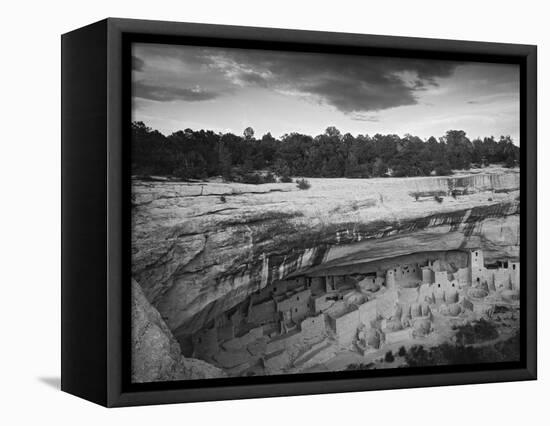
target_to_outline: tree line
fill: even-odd
[[[315,137],[293,132],[276,139],[269,132],[257,139],[252,128],[245,129],[242,136],[229,133],[216,133],[210,130],[198,130],[186,129],[167,136],[146,126],[143,122],[133,122],[132,127],[131,156],[133,174],[168,176],[184,179],[203,179],[214,176],[223,176],[226,180],[245,181],[259,172],[278,175],[283,181],[292,176],[365,178],[391,176],[400,177],[438,175],[449,175],[453,169],[467,169],[499,162],[509,168],[519,164],[520,151],[509,136],[477,138],[471,141],[463,130],[450,130],[438,139],[431,137],[426,140],[408,134],[403,137],[392,134],[359,135],[343,134],[335,127],[328,127],[324,133]]]

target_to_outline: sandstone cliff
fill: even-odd
[[[420,250],[446,250],[473,247],[482,247],[489,257],[517,257],[519,252],[519,175],[518,171],[498,170],[489,172],[450,177],[395,178],[359,180],[347,179],[310,179],[312,189],[301,191],[293,184],[250,185],[218,182],[197,183],[133,181],[133,275],[140,283],[147,298],[166,320],[168,327],[179,335],[192,333],[272,280],[298,273],[341,267],[365,260],[410,253]],[[415,200],[414,193],[445,194],[441,203],[433,197]],[[467,188],[468,192],[455,198],[451,194],[452,188]]]
[[[225,377],[225,372],[201,360],[184,358],[181,354],[179,345],[155,308],[151,306],[145,297],[138,283],[132,279],[132,381],[136,383],[145,382],[198,379]]]

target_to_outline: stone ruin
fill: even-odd
[[[486,266],[481,249],[468,251],[468,263],[458,267],[450,265],[439,258],[429,259],[423,263],[418,262],[394,264],[386,269],[377,269],[367,273],[352,273],[345,275],[302,276],[275,281],[253,294],[244,302],[224,313],[206,328],[192,335],[192,356],[206,361],[222,369],[230,376],[264,374],[278,374],[324,362],[340,350],[352,350],[364,355],[402,344],[410,344],[427,339],[445,327],[489,316],[496,303],[517,303],[519,296],[519,263],[505,260]]]

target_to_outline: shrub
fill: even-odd
[[[445,176],[452,175],[453,172],[452,171],[449,166],[439,166],[435,168],[435,174],[438,176]]]
[[[292,183],[293,181],[291,177],[287,175],[283,175],[282,177],[281,175],[280,182],[283,183]]]
[[[429,354],[422,345],[415,345],[407,352],[406,357],[406,361],[408,366],[413,367],[429,365],[433,362]]]
[[[512,168],[515,167],[516,163],[515,159],[512,157],[510,156],[506,158],[504,165],[504,167],[508,168]]]
[[[297,183],[297,187],[302,190],[306,190],[310,188],[311,186],[311,184],[306,179],[302,178],[303,179],[299,179],[295,182]]]
[[[402,345],[399,349],[398,354],[400,357],[404,357],[405,356],[407,352],[405,347],[403,346]]]
[[[274,183],[277,181],[276,180],[275,176],[271,173],[267,173],[266,175],[262,175],[258,173],[245,173],[247,174],[243,174],[240,180],[244,183],[251,184],[256,184],[254,185],[269,183]]]
[[[346,370],[365,370],[373,368],[374,364],[375,363],[369,362],[371,363],[365,363],[349,364],[346,368]]]
[[[394,362],[395,358],[393,354],[392,351],[387,351],[384,357],[384,361],[388,363]]]
[[[257,185],[263,183],[263,179],[261,175],[257,173],[249,173],[242,175],[241,179],[243,183]]]
[[[276,178],[274,174],[270,172],[267,173],[267,174],[263,176],[263,183],[276,183]]]
[[[435,365],[464,364],[494,362],[498,362],[515,361],[519,359],[520,350],[519,337],[519,333],[504,341],[491,345],[478,347],[444,343],[439,346],[431,348],[428,351],[421,346],[416,345],[410,348],[405,358],[409,367],[415,367]]]
[[[456,341],[461,344],[465,345],[483,342],[489,340],[495,339],[498,336],[498,332],[494,324],[482,318],[479,321],[457,327]]]

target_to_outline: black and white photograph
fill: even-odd
[[[2,425],[154,426],[175,423],[233,426],[332,426],[355,422],[413,426],[433,422],[510,426],[543,424],[550,390],[550,348],[549,269],[543,255],[550,250],[549,143],[550,92],[544,80],[550,73],[550,33],[543,3],[466,0],[453,3],[429,0],[383,2],[290,0],[272,2],[211,0],[195,2],[108,0],[89,2],[28,0],[3,4],[3,35],[2,232]]]
[[[520,144],[520,66],[513,64],[149,43],[132,43],[131,179],[132,383],[205,379],[514,362],[520,360]]]

